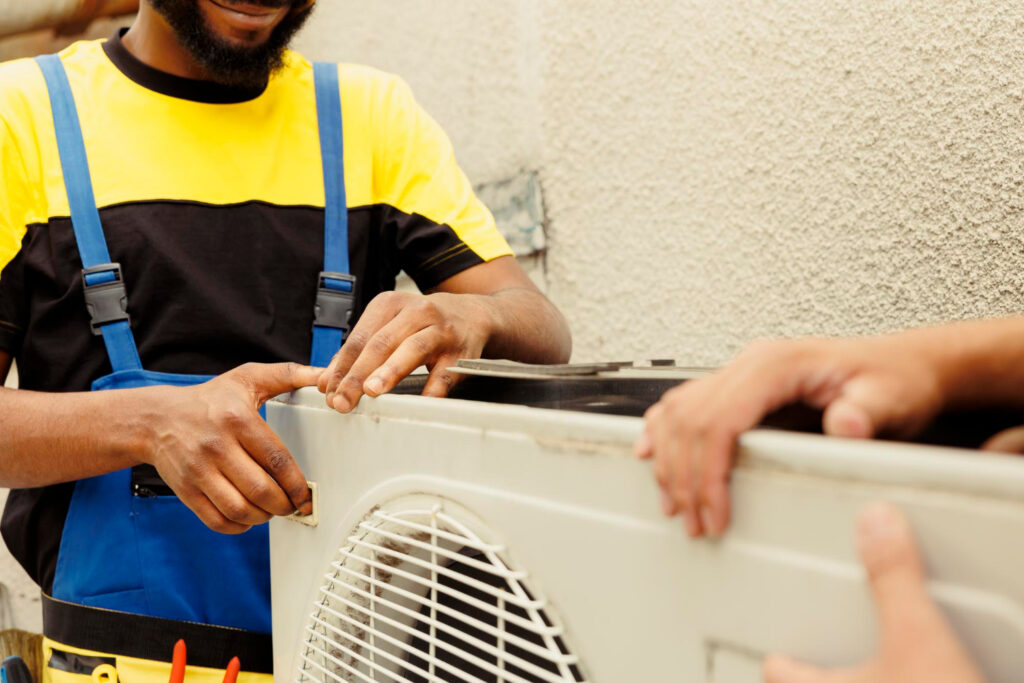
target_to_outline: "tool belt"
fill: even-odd
[[[244,671],[259,674],[273,674],[272,640],[270,635],[237,629],[187,622],[182,622],[91,607],[61,601],[43,594],[43,633],[53,646],[45,664],[49,668],[76,674],[90,674],[96,666],[112,663],[99,658],[73,654],[72,650],[83,650],[99,653],[110,653],[108,658],[122,657],[170,664],[175,642],[183,638],[188,644],[189,666],[223,670],[234,656],[239,657]],[[67,645],[68,651],[57,649]]]

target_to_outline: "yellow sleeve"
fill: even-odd
[[[477,197],[468,179],[457,163],[451,142],[440,126],[416,101],[409,86],[398,77],[386,77],[378,89],[373,109],[374,161],[374,194],[402,214],[427,219],[409,224],[424,231],[448,229],[451,233],[447,239],[415,239],[415,235],[398,236],[406,269],[423,288],[425,279],[430,287],[466,267],[512,254],[510,247],[498,230],[491,212]],[[477,258],[467,258],[471,254],[459,255],[467,251]],[[418,243],[411,249],[406,245]]]
[[[25,166],[14,137],[6,121],[0,116],[0,272],[13,259],[20,249],[21,243],[26,230],[26,222],[32,195],[26,180]]]
[[[0,64],[0,271],[18,254],[27,225],[46,220],[45,202],[40,199],[44,195],[39,157],[32,155],[41,147],[37,136],[35,111],[46,109],[48,122],[48,100],[41,72],[33,60],[21,59]]]

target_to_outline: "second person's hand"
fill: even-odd
[[[766,415],[788,404],[799,401],[823,410],[823,430],[828,435],[867,439],[882,433],[904,436],[923,428],[942,407],[944,398],[938,348],[930,336],[919,331],[889,336],[850,340],[809,339],[759,342],[751,346],[720,372],[689,382],[669,391],[646,414],[645,430],[635,447],[637,457],[653,459],[653,468],[661,491],[663,512],[668,515],[682,514],[689,535],[721,535],[730,521],[728,482],[738,437],[761,422]]]
[[[982,683],[983,679],[975,663],[929,594],[921,555],[906,518],[897,508],[885,503],[872,503],[858,514],[857,534],[859,551],[875,601],[879,626],[879,646],[875,656],[859,666],[841,669],[821,669],[778,655],[767,658],[763,666],[766,683]]]

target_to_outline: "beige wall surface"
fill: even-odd
[[[769,335],[866,333],[933,321],[1019,312],[1024,306],[1024,6],[987,0],[860,2],[843,0],[496,0],[353,2],[323,1],[298,44],[310,57],[363,62],[402,74],[451,135],[466,170],[475,181],[500,180],[521,168],[538,169],[548,210],[548,291],[569,316],[576,335],[576,360],[668,356],[694,363],[719,364],[750,338]]]
[[[55,36],[53,31],[45,30],[10,37],[0,40],[0,61],[2,61],[58,51],[78,40],[104,38],[110,37],[118,27],[129,25],[132,17],[121,17],[119,18],[96,20],[83,35],[71,37],[67,36]]]

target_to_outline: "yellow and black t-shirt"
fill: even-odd
[[[229,88],[168,75],[137,61],[116,37],[106,42],[80,42],[61,53],[78,108],[98,206],[112,259],[121,263],[127,286],[131,323],[145,369],[173,373],[218,374],[245,362],[309,361],[316,280],[323,267],[323,184],[312,65],[296,53],[287,54],[286,67],[259,91]],[[358,278],[356,316],[377,293],[394,288],[396,275],[404,269],[424,291],[465,269],[511,253],[487,209],[475,196],[443,131],[416,103],[408,87],[397,78],[366,67],[340,65],[351,270]],[[17,357],[21,387],[41,391],[83,391],[110,369],[102,339],[91,334],[81,283],[81,262],[74,239],[45,83],[39,67],[30,59],[0,64],[0,266],[0,348]],[[4,515],[3,532],[10,549],[45,590],[51,587],[59,540],[71,493],[70,485],[13,493]]]

